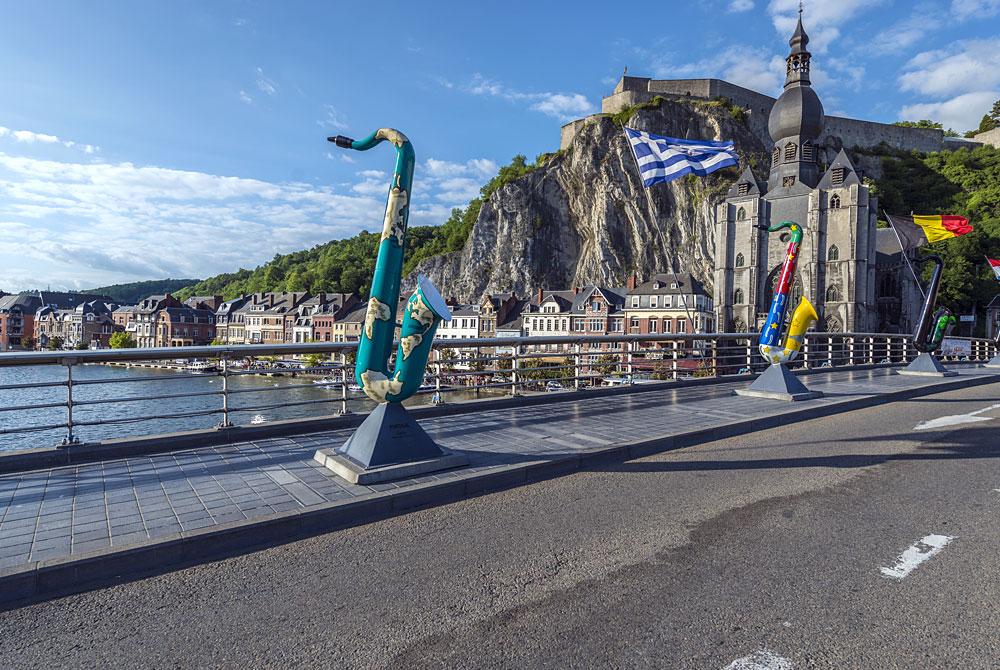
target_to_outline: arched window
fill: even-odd
[[[828,250],[828,254],[827,261],[835,261],[839,260],[839,249],[836,245],[832,245]]]
[[[785,146],[784,151],[784,161],[790,161],[795,160],[797,152],[797,143],[791,142]]]
[[[735,259],[735,267],[738,268],[744,267],[745,263],[745,259],[743,253],[738,253]]]
[[[839,302],[841,298],[839,289],[834,285],[828,287],[826,294],[826,302]]]
[[[840,196],[835,194],[835,195],[831,196],[829,203],[829,209],[839,209],[841,206],[841,200]]]
[[[737,211],[737,221],[741,221],[746,219],[746,212],[745,208],[741,207],[739,207]]]
[[[742,289],[735,289],[733,300],[734,304],[744,304],[744,294]]]
[[[840,321],[836,316],[830,316],[826,318],[825,324],[825,328],[826,332],[835,333],[844,331],[842,325]]]

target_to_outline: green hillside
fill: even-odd
[[[252,270],[244,269],[206,279],[177,293],[178,298],[184,299],[192,295],[221,295],[226,299],[261,291],[357,292],[365,297],[369,292],[380,234],[363,232],[351,238],[331,241],[308,250],[275,256],[271,261]],[[412,270],[420,260],[436,255],[461,250],[478,216],[483,201],[505,184],[545,164],[556,154],[542,154],[530,165],[522,154],[517,156],[480,189],[480,197],[472,200],[466,208],[454,208],[449,219],[440,226],[417,226],[408,228],[404,265],[404,274]]]
[[[135,304],[144,298],[153,295],[169,293],[173,293],[187,286],[197,283],[199,279],[163,279],[119,284],[84,290],[83,293],[108,296],[122,304]]]
[[[897,152],[883,159],[883,178],[874,182],[880,209],[897,214],[956,214],[968,217],[975,231],[967,235],[929,245],[925,250],[941,255],[945,262],[939,300],[945,305],[960,313],[980,312],[1000,291],[1000,285],[986,264],[984,257],[1000,258],[1000,149],[983,146],[977,148],[927,154]]]

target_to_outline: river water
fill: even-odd
[[[222,379],[214,375],[142,368],[129,368],[91,364],[74,367],[74,383],[107,380],[117,383],[73,384],[74,403],[110,399],[120,400],[112,404],[74,405],[74,422],[120,419],[124,422],[107,425],[78,425],[74,432],[83,443],[114,438],[210,428],[220,424],[222,399],[219,395],[200,396],[195,394],[221,390]],[[336,414],[340,409],[340,388],[311,384],[313,377],[237,375],[229,377],[229,389],[249,392],[229,395],[230,419],[235,425],[247,425],[255,415],[264,421]],[[65,424],[67,412],[65,406],[28,410],[0,411],[0,430],[17,427]],[[0,367],[0,385],[60,382],[66,379],[66,368],[56,366]],[[0,409],[28,405],[66,402],[66,387],[0,390]],[[58,445],[67,432],[64,427],[49,430],[0,435],[0,452]],[[352,411],[367,411],[374,406],[368,399],[353,392],[347,406]],[[286,402],[290,403],[325,399],[331,402],[269,409],[236,410]],[[430,396],[422,393],[406,401],[407,406],[430,402]],[[446,394],[448,399],[475,398],[475,392],[459,391]],[[176,418],[181,413],[202,411],[215,408],[220,413]],[[159,395],[178,396],[169,399],[151,400],[146,398]],[[146,417],[165,415],[174,417],[137,420]],[[301,385],[305,388],[287,388]]]

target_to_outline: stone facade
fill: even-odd
[[[804,229],[789,306],[789,315],[804,295],[813,305],[821,319],[816,328],[832,332],[899,332],[911,329],[916,302],[911,300],[899,250],[886,245],[886,253],[878,253],[877,217],[878,205],[846,153],[841,148],[822,175],[818,159],[821,150],[831,151],[848,143],[830,136],[830,122],[809,82],[810,55],[804,48],[809,41],[800,23],[792,39],[784,93],[771,108],[768,123],[773,145],[768,183],[760,182],[747,167],[716,210],[716,251],[714,277],[717,321],[720,331],[756,331],[767,317],[777,277],[786,255],[787,236],[766,231],[769,226],[784,221],[798,222]],[[901,286],[898,291],[876,289],[889,284]]]
[[[1000,148],[1000,128],[995,128],[995,129],[978,134],[973,137],[973,140],[977,141],[983,144],[987,144],[996,148]]]

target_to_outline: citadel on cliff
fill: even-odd
[[[863,181],[864,175],[852,162],[845,150],[878,149],[880,145],[902,150],[929,152],[977,145],[978,141],[946,137],[941,129],[906,127],[827,115],[810,82],[811,55],[800,15],[787,58],[785,88],[778,100],[718,79],[662,80],[623,76],[611,95],[602,100],[602,114],[614,113],[659,97],[668,100],[705,100],[726,98],[746,111],[746,123],[757,136],[770,139],[771,164],[766,182],[760,181],[748,165],[714,212],[714,268],[712,273],[718,330],[745,332],[759,327],[767,313],[786,246],[777,235],[768,235],[762,228],[785,219],[800,222],[805,229],[791,305],[803,294],[814,304],[821,319],[816,328],[832,332],[907,332],[912,329],[919,307],[919,290],[910,274],[891,230],[877,228],[878,203]],[[561,148],[569,148],[578,134],[595,116],[567,123],[562,129]],[[690,128],[688,137],[698,137],[696,128]]]

